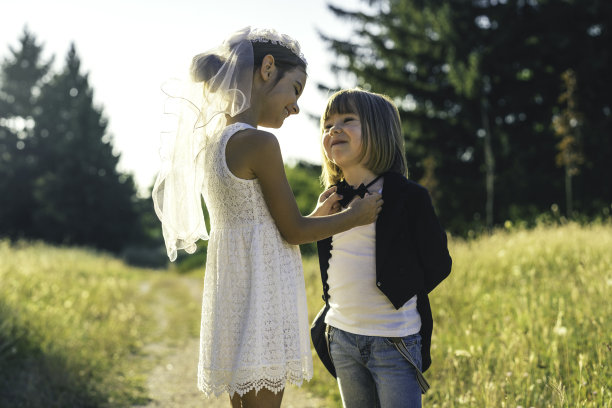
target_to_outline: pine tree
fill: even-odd
[[[360,87],[389,95],[396,101],[402,118],[410,176],[428,187],[445,223],[451,224],[449,214],[460,215],[454,222],[456,229],[465,229],[465,210],[469,208],[473,213],[478,211],[485,195],[482,185],[478,158],[483,150],[481,139],[476,137],[481,117],[481,91],[483,87],[479,82],[479,55],[457,38],[456,11],[448,3],[440,1],[371,1],[370,4],[379,7],[374,13],[352,12],[329,6],[338,17],[353,20],[356,27],[350,41],[340,41],[326,37],[333,51],[341,57],[332,69],[354,73]],[[460,190],[462,200],[454,199]]]
[[[74,45],[70,46],[63,71],[55,75],[41,90],[41,110],[34,118],[35,123],[34,136],[39,146],[40,171],[34,184],[35,198],[38,206],[33,216],[36,228],[33,235],[49,241],[92,246],[115,251],[120,249],[135,236],[138,221],[134,203],[136,199],[132,176],[121,174],[117,171],[119,156],[113,153],[111,138],[107,131],[107,121],[101,109],[95,106],[93,99],[93,91],[89,84],[88,75],[81,73],[81,64]]]
[[[33,115],[41,110],[39,103],[40,89],[43,79],[49,72],[52,60],[44,61],[42,57],[43,47],[28,29],[24,28],[17,48],[9,47],[10,55],[2,61],[0,75],[0,236],[7,236],[13,238],[30,235],[32,228],[32,215],[35,204],[32,192],[34,180],[38,165],[35,141],[33,137]]]
[[[555,162],[556,142],[551,122],[560,92],[559,75],[574,66],[581,85],[577,98],[586,113],[583,134],[585,166],[580,176],[583,190],[599,203],[612,201],[612,170],[595,157],[612,154],[609,98],[611,81],[604,81],[610,68],[610,52],[603,43],[610,37],[612,4],[604,2],[580,2],[573,0],[561,2],[546,0],[519,1],[503,0],[367,0],[371,11],[355,12],[329,6],[338,18],[352,21],[355,29],[347,41],[323,36],[338,58],[332,69],[354,75],[358,86],[387,94],[395,99],[401,112],[406,141],[406,150],[412,177],[429,187],[444,223],[454,232],[464,232],[485,213],[485,224],[489,227],[506,219],[532,219],[563,197],[563,182]],[[591,126],[594,132],[587,138],[585,130]],[[587,199],[582,199],[583,209],[588,209]],[[604,151],[588,149],[596,144]],[[588,114],[593,120],[587,124]]]

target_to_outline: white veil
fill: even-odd
[[[161,168],[154,185],[152,196],[156,213],[162,224],[162,229],[168,256],[171,261],[175,261],[179,248],[191,254],[196,250],[196,241],[209,238],[203,215],[201,194],[204,171],[202,152],[209,138],[215,137],[226,125],[226,114],[233,116],[247,109],[250,101],[253,73],[253,57],[252,42],[247,38],[251,28],[246,28],[233,35],[216,48],[195,56],[192,63],[192,80],[173,80],[166,82],[161,89],[167,96],[164,111],[165,119],[171,118],[172,131],[162,131],[160,152]],[[218,71],[205,82],[197,82],[197,70],[199,66]]]
[[[167,96],[164,112],[164,118],[172,118],[172,131],[162,131],[160,154],[161,168],[154,185],[152,195],[155,211],[162,224],[162,229],[168,256],[171,261],[175,261],[179,248],[191,254],[196,250],[196,242],[200,239],[209,239],[202,208],[202,185],[204,177],[203,152],[208,141],[218,136],[226,125],[226,115],[234,116],[249,108],[254,68],[252,41],[271,42],[285,46],[305,61],[297,41],[270,29],[253,29],[247,27],[232,34],[218,47],[193,57],[191,69],[192,80],[171,80],[162,85],[162,90]]]

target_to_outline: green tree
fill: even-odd
[[[587,103],[591,109],[593,132],[586,136],[587,118],[585,114],[585,167],[594,170],[581,172],[581,211],[593,211],[586,202],[587,196],[601,204],[612,201],[612,175],[609,166],[596,159],[603,154],[587,147],[596,142],[610,155],[610,130],[609,81],[602,83],[610,68],[609,52],[604,44],[609,37],[612,7],[609,3],[568,1],[440,0],[371,0],[367,11],[349,11],[330,5],[331,10],[339,18],[352,21],[355,29],[347,41],[322,35],[338,58],[332,69],[354,75],[358,86],[387,94],[395,99],[402,117],[411,176],[429,187],[444,223],[454,232],[461,232],[480,223],[484,213],[486,226],[511,218],[532,218],[563,197],[562,177],[555,163],[556,145],[551,119],[558,109],[557,98],[560,93],[559,75],[574,66],[581,86],[577,98],[582,108],[586,94],[591,95]]]
[[[334,7],[329,8],[339,17],[353,20],[356,28],[347,42],[326,37],[333,51],[340,56],[334,70],[351,72],[355,75],[358,86],[389,95],[395,100],[402,118],[410,176],[428,187],[445,223],[454,225],[455,229],[465,228],[466,210],[477,213],[486,195],[482,186],[479,158],[484,150],[482,140],[476,136],[479,127],[481,112],[480,55],[482,51],[471,49],[458,40],[454,20],[456,11],[448,3],[437,1],[371,1],[372,12],[351,12]],[[455,199],[460,191],[463,200]]]
[[[52,242],[91,246],[119,252],[127,243],[147,237],[143,229],[146,219],[143,215],[144,207],[139,203],[132,178],[117,171],[118,155],[113,152],[111,135],[107,131],[107,123],[101,108],[94,106],[93,91],[88,82],[88,75],[81,73],[80,61],[74,46],[70,47],[64,68],[58,73],[51,72],[51,61],[42,61],[43,48],[28,30],[24,29],[18,47],[10,48],[10,55],[2,61],[0,76],[0,235],[14,239],[23,237],[41,239]]]
[[[38,149],[39,168],[34,187],[37,206],[33,214],[35,228],[34,235],[49,241],[93,246],[114,251],[118,251],[135,237],[139,221],[135,207],[136,197],[134,184],[131,176],[119,173],[117,167],[119,156],[113,152],[112,139],[107,130],[107,122],[101,108],[95,106],[93,100],[93,89],[89,86],[88,75],[81,73],[81,63],[73,44],[67,55],[64,69],[55,75],[41,88],[40,111],[34,115],[34,136]]]
[[[52,60],[43,61],[42,55],[43,47],[28,29],[24,28],[17,48],[9,47],[10,55],[2,60],[0,75],[0,234],[14,238],[30,235],[32,228],[32,213],[34,205],[33,186],[37,165],[36,147],[33,138],[33,130],[34,126],[33,115],[41,111],[39,102],[40,87],[51,66]]]

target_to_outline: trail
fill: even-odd
[[[152,400],[146,405],[137,406],[144,408],[197,408],[207,407],[214,408],[230,408],[229,397],[225,394],[217,398],[206,398],[197,388],[197,366],[199,346],[199,338],[190,338],[178,344],[174,341],[166,340],[145,346],[145,352],[152,361],[153,368],[148,375],[146,383],[149,396]],[[317,397],[305,390],[288,384],[284,394],[282,408],[322,408],[326,406],[323,399]],[[154,299],[155,314],[158,325],[157,329],[162,333],[172,316],[170,315],[172,296],[164,292],[162,288],[155,288]],[[201,282],[197,279],[186,277],[175,277],[180,281],[182,293],[184,287],[185,296],[189,296],[196,302],[201,303]],[[146,292],[152,289],[145,284],[141,289]]]

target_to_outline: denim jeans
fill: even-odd
[[[388,338],[375,336],[366,336],[349,333],[334,327],[330,327],[329,335],[331,356],[337,373],[337,378],[343,404],[345,408],[421,408],[421,391],[416,378],[416,370],[398,351]],[[419,333],[402,338],[404,342],[414,360],[421,370],[421,337]]]

